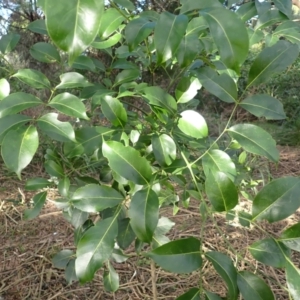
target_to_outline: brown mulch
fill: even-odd
[[[133,257],[123,263],[113,263],[120,277],[120,289],[114,294],[104,292],[102,277],[102,271],[98,271],[93,282],[82,286],[77,281],[67,286],[63,271],[53,267],[51,260],[54,254],[63,249],[71,249],[75,250],[73,240],[73,228],[64,218],[59,210],[49,200],[38,217],[31,221],[23,221],[23,213],[32,195],[24,192],[24,187],[14,178],[8,181],[4,181],[4,177],[0,177],[0,300],[47,299],[77,299],[82,300],[86,299],[123,300],[153,299],[153,293],[151,279],[151,266],[149,260],[135,255],[133,246],[125,252]],[[261,228],[247,228],[239,226],[235,220],[228,222],[223,215],[216,215],[214,220],[207,221],[203,233],[203,250],[208,251],[219,251],[225,253],[231,257],[239,270],[247,270],[258,273],[272,288],[276,299],[283,300],[289,299],[285,288],[285,275],[283,270],[271,268],[258,263],[253,259],[247,247],[256,241],[265,237],[267,233],[277,236],[288,226],[300,220],[299,210],[295,215],[281,222],[270,224],[264,222],[260,223]],[[201,277],[203,287],[224,297],[227,295],[225,285],[209,263],[205,262],[201,271],[186,275],[179,275],[166,272],[157,267],[155,271],[158,299],[174,299],[192,287],[198,286]],[[170,240],[192,236],[197,238],[201,237],[202,218],[199,212],[199,202],[192,200],[189,210],[181,209],[175,217],[170,208],[164,208],[161,214],[170,218],[176,225],[169,234]],[[285,176],[300,176],[300,150],[292,147],[280,147],[281,159],[279,165],[271,164],[267,165],[274,178]],[[297,252],[293,257],[293,261],[299,266],[300,262],[300,256]],[[243,205],[244,209],[251,210],[251,203],[245,201]],[[52,197],[55,198],[55,191],[52,191]]]

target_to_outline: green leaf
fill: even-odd
[[[70,181],[68,177],[64,176],[63,178],[59,180],[58,186],[58,190],[61,196],[66,197],[68,197],[70,186]]]
[[[264,37],[264,33],[261,31],[254,31],[253,29],[249,28],[247,28],[249,37],[249,43],[250,47],[251,47],[256,44],[260,42]]]
[[[75,264],[76,274],[82,284],[92,280],[96,271],[101,268],[104,262],[109,259],[113,251],[115,241],[118,231],[118,227],[116,219],[116,215],[115,217],[108,218],[100,221],[96,223],[96,225],[88,229],[84,234],[80,240],[77,246],[76,259]]]
[[[276,179],[264,186],[255,197],[253,203],[252,210],[253,220],[260,220],[265,219],[272,223],[282,220],[293,214],[300,206],[300,199],[298,195],[300,194],[300,178],[294,177],[285,177]]]
[[[65,278],[67,282],[69,285],[72,284],[73,281],[78,281],[78,279],[75,272],[75,259],[71,259],[69,263],[67,265],[65,272]]]
[[[270,288],[261,278],[254,274],[247,271],[242,271],[238,273],[237,281],[238,287],[242,295],[245,300],[267,300],[265,299],[271,300],[275,299],[273,294]]]
[[[282,103],[278,100],[268,95],[259,94],[255,94],[257,95],[250,96],[243,100],[240,104],[240,106],[248,111],[254,115],[258,117],[264,117],[268,120],[281,120],[286,118]]]
[[[18,43],[20,39],[20,35],[15,33],[9,32],[11,33],[5,34],[7,35],[2,35],[0,42],[0,51],[4,54],[6,54],[14,50],[14,49]]]
[[[25,190],[30,191],[34,191],[48,187],[48,186],[52,184],[47,179],[38,177],[30,179],[29,178],[26,182],[25,186]]]
[[[117,74],[114,84],[114,86],[120,85],[124,83],[133,81],[137,79],[140,75],[140,71],[137,69],[127,69],[129,70],[124,70]]]
[[[270,26],[279,22],[281,22],[287,19],[287,17],[278,10],[274,9],[275,10],[268,10],[265,12],[259,15],[259,17],[257,23],[255,27],[255,30],[262,30],[262,29]]]
[[[152,248],[156,248],[160,246],[169,242],[170,241],[168,237],[164,234],[167,234],[175,224],[174,222],[170,221],[171,220],[165,217],[161,217],[158,222],[157,226],[154,232],[152,244]]]
[[[129,247],[136,237],[136,236],[130,224],[130,220],[129,218],[125,218],[119,221],[118,231],[117,242],[121,249],[126,249]]]
[[[132,11],[135,10],[135,6],[131,1],[127,0],[114,0],[112,1],[116,3],[120,6],[127,9]]]
[[[51,89],[50,81],[48,79],[44,74],[38,71],[30,69],[19,69],[17,73],[12,76],[17,78],[21,81],[27,84],[32,87],[33,87],[37,89],[44,89],[46,88]]]
[[[222,7],[221,3],[217,0],[203,0],[199,1],[189,0],[184,0],[186,1],[181,1],[182,6],[180,12],[182,14],[192,11],[196,10],[200,10],[212,7]]]
[[[79,55],[74,61],[72,68],[77,69],[84,70],[88,70],[94,72],[96,71],[96,69],[95,65],[93,61],[90,57],[83,55]]]
[[[128,180],[130,180],[136,184],[141,185],[149,184],[152,177],[152,172],[151,167],[148,161],[143,157],[141,157],[138,151],[131,147],[125,147],[122,143],[113,141],[109,141],[107,142],[103,142],[102,150],[104,157],[106,157],[112,170]]]
[[[287,260],[286,267],[286,279],[289,292],[294,299],[295,300],[300,299],[300,284],[299,286],[300,278],[300,270],[289,260]]]
[[[275,141],[269,133],[259,127],[255,125],[249,124],[238,124],[229,128],[228,131],[229,135],[234,139],[248,152],[267,157],[269,159],[275,162],[279,161],[279,151],[277,150]]]
[[[91,46],[97,49],[107,49],[115,45],[121,40],[123,34],[117,33],[115,34],[106,40],[102,41],[96,41],[91,44]]]
[[[131,227],[140,241],[147,243],[151,243],[154,232],[158,223],[159,211],[159,200],[157,195],[149,186],[147,189],[141,190],[135,193],[132,198],[130,204],[129,212],[128,213],[131,220],[130,221]]]
[[[191,35],[199,35],[201,31],[202,31],[208,28],[208,25],[203,16],[199,16],[192,19],[188,24],[186,31],[186,36]],[[196,5],[196,2],[195,3]]]
[[[209,25],[210,32],[219,51],[222,60],[228,68],[235,70],[237,72],[239,72],[240,65],[244,62],[248,55],[249,43],[248,35],[245,24],[243,22],[235,13],[229,10],[222,8],[212,8],[214,9],[209,9],[202,12],[201,13],[207,21]]]
[[[125,199],[122,195],[114,189],[110,187],[104,185],[100,186],[96,184],[89,184],[76,190],[73,194],[71,200],[74,206],[79,209],[86,212],[92,213],[101,211],[107,208],[113,207],[121,203]]]
[[[154,135],[152,138],[151,142],[153,147],[153,151],[156,159],[161,166],[164,166],[169,165],[175,160],[176,156],[176,145],[173,139],[169,136],[165,134],[160,134],[162,135]]]
[[[213,173],[210,172],[207,176],[205,183],[205,189],[209,200],[213,206],[216,211],[228,211],[234,208],[238,203],[238,193],[236,188],[234,184],[225,173],[217,171]]]
[[[82,229],[82,227],[87,220],[88,220],[89,214],[87,213],[72,207],[72,208],[68,210],[69,215],[69,219],[67,219],[75,228],[76,229],[80,230],[82,233],[86,231],[86,229]],[[81,238],[82,236],[75,238],[75,244],[77,244],[78,238]]]
[[[8,81],[4,78],[0,79],[0,101],[9,95],[10,91],[10,86]]]
[[[86,110],[85,106],[81,100],[77,97],[69,93],[66,92],[64,93],[59,94],[52,99],[48,105],[49,106],[56,109],[57,110],[62,113],[69,116],[87,120],[89,120],[89,119],[86,114]]]
[[[38,132],[34,126],[30,126],[26,127],[21,127],[15,130],[11,130],[5,135],[1,149],[1,154],[6,166],[17,174],[20,179],[21,177],[21,172],[31,161],[33,157],[37,150],[39,143]]]
[[[200,241],[193,237],[182,239],[172,241],[157,248],[145,254],[155,261],[159,266],[169,272],[182,274],[183,273],[190,273],[200,268],[202,264],[202,261],[200,249]]]
[[[214,251],[210,251],[212,252],[207,252],[205,255],[207,258],[213,265],[215,269],[218,273],[223,279],[226,283],[228,288],[228,299],[236,300],[238,298],[237,277],[237,272],[233,264],[231,259],[226,255],[222,253]]]
[[[184,133],[189,136],[199,139],[207,137],[208,133],[208,130],[207,125],[205,120],[198,112],[191,110],[185,110],[187,111],[183,111],[180,115],[181,117],[178,122],[178,128]]]
[[[155,22],[150,22],[149,20],[145,18],[140,17],[130,21],[127,25],[125,29],[125,37],[129,47],[129,50],[132,51],[138,47],[142,41],[144,41],[150,34],[155,26]]]
[[[103,280],[104,287],[107,292],[114,292],[118,290],[119,288],[119,276],[118,274],[113,267],[109,261],[108,263],[108,270],[106,271],[104,271]]]
[[[81,1],[79,0],[71,0],[63,3],[61,0],[45,0],[44,10],[43,8],[46,18],[46,24],[49,35],[54,43],[62,50],[69,53],[69,63],[72,64],[77,56],[79,56],[94,40],[98,32],[100,24],[104,11],[104,1],[90,0]]]
[[[52,160],[46,160],[44,164],[44,167],[47,173],[51,176],[59,178],[64,177],[64,171],[62,167],[54,161]]]
[[[237,88],[236,84],[232,78],[228,74],[224,73],[220,75],[209,67],[205,67],[197,71],[197,76],[199,80],[204,87],[206,89],[212,94],[216,96],[221,100],[228,103],[234,103],[237,98]]]
[[[286,41],[281,40],[271,47],[268,47],[261,51],[254,61],[249,72],[248,83],[247,88],[253,85],[258,85],[267,81],[270,77],[276,73],[279,73],[283,71],[290,65],[295,61],[299,53],[299,49],[297,45],[294,45]]]
[[[182,77],[177,86],[175,91],[175,95],[178,103],[186,103],[193,99],[197,94],[198,90],[201,89],[202,86],[198,79],[194,77],[189,78],[187,77]]]
[[[290,256],[290,252],[289,249],[279,242],[276,241],[272,238],[265,238],[267,239],[260,240],[252,244],[249,248],[251,255],[257,260],[263,263],[263,264],[277,268],[284,268],[286,263],[286,261],[285,254],[288,258]]]
[[[41,100],[30,94],[29,94],[22,92],[16,92],[18,93],[13,93],[9,95],[1,101],[0,102],[0,118],[3,118],[4,116],[11,115],[15,114],[29,108],[35,107],[39,105],[43,104]]]
[[[229,178],[233,183],[237,174],[235,165],[228,154],[223,151],[217,149],[213,149],[213,150],[208,151],[206,155],[202,158],[202,163],[204,172],[207,177],[211,171],[212,174],[219,171],[225,173],[228,178]]]
[[[46,24],[44,19],[39,19],[30,23],[27,27],[30,31],[44,35],[48,35],[48,30],[47,32]]]
[[[157,64],[159,65],[172,58],[176,52],[185,33],[188,24],[188,20],[187,16],[183,15],[175,15],[168,12],[162,12],[160,17],[156,24],[154,31],[154,42],[156,50],[157,56]]]
[[[249,20],[253,17],[257,15],[257,10],[254,2],[249,2],[241,5],[236,12],[236,13],[240,18],[243,22],[245,22]]]
[[[105,39],[107,38],[113,33],[117,30],[120,25],[125,19],[125,18],[117,9],[113,8],[108,8],[104,13],[101,19],[100,24],[99,31],[98,33],[101,38]]]
[[[60,54],[54,46],[48,43],[40,42],[35,44],[30,48],[30,55],[37,60],[41,62],[47,63],[60,62],[61,60]]]
[[[209,292],[210,291],[205,291],[206,298],[204,299],[209,300],[222,300],[222,298],[220,298],[217,294]]]
[[[77,88],[91,86],[92,84],[88,82],[88,80],[82,75],[78,73],[74,72],[70,72],[60,75],[60,77],[61,83],[55,87],[57,88],[55,89]]]
[[[38,216],[46,200],[47,192],[45,191],[40,193],[39,193],[34,196],[33,199],[34,204],[34,208],[30,209],[26,209],[24,212],[24,218],[25,220],[29,220],[33,219]]]
[[[292,16],[292,1],[286,0],[274,0],[275,7],[281,12],[287,16],[289,18],[293,17]]]
[[[175,299],[177,300],[200,300],[200,292],[199,288],[191,288],[190,290],[180,296]]]
[[[62,122],[57,119],[59,114],[55,113],[49,113],[44,115],[40,118],[37,121],[39,128],[50,137],[54,139],[55,140],[63,142],[72,141],[76,141],[75,138],[75,134],[73,128],[71,124],[67,122]]]
[[[170,113],[175,113],[177,110],[177,104],[174,98],[164,90],[161,88],[157,86],[152,86],[154,87],[147,87],[143,89],[144,97],[149,101],[150,105],[156,106],[167,109]]]
[[[73,251],[68,249],[65,249],[59,252],[52,258],[52,262],[54,267],[60,269],[65,269],[67,266],[71,258],[74,257],[74,253]]]
[[[0,118],[0,144],[2,143],[3,139],[8,131],[15,129],[26,123],[27,123],[32,120],[30,117],[24,115],[20,115],[19,114],[15,115],[10,115]]]
[[[281,235],[279,241],[283,243],[284,245],[293,250],[300,252],[300,223],[297,223],[285,230]]]

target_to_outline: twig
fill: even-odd
[[[155,271],[156,271],[155,263],[152,259],[151,264],[151,271],[152,287],[153,299],[156,300],[158,300],[157,290],[156,283],[156,275]]]

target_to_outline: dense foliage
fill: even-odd
[[[25,211],[25,219],[32,219],[38,215],[47,198],[47,187],[57,186],[60,197],[54,201],[74,227],[76,251],[64,249],[52,259],[56,267],[66,269],[66,278],[69,283],[75,280],[85,283],[92,280],[96,271],[104,267],[103,280],[107,291],[117,291],[120,279],[111,262],[123,263],[127,258],[123,252],[134,242],[136,251],[169,272],[188,273],[201,269],[205,262],[211,263],[228,288],[228,299],[238,299],[240,293],[245,300],[276,299],[266,281],[251,270],[240,270],[240,256],[233,261],[227,254],[203,249],[203,232],[198,236],[170,241],[166,235],[175,223],[160,214],[160,208],[172,204],[175,214],[182,205],[188,210],[190,198],[198,200],[203,230],[207,221],[215,219],[215,213],[236,213],[242,227],[259,226],[260,221],[278,222],[292,215],[300,206],[300,178],[286,177],[271,181],[252,197],[252,212],[237,210],[242,195],[246,195],[241,175],[248,153],[264,157],[278,163],[279,154],[272,136],[258,126],[251,124],[232,124],[232,119],[237,109],[243,109],[257,117],[263,117],[269,120],[284,120],[285,114],[281,102],[268,94],[253,94],[253,88],[268,81],[272,75],[285,71],[299,56],[300,25],[292,21],[292,1],[247,2],[237,7],[234,1],[202,0],[182,0],[180,6],[168,11],[140,10],[129,0],[111,0],[107,6],[100,0],[40,0],[39,4],[45,16],[30,23],[27,30],[44,37],[30,48],[30,55],[41,64],[57,65],[59,80],[53,73],[50,79],[39,69],[27,68],[15,70],[10,56],[18,43],[20,36],[12,31],[0,39],[1,63],[7,77],[0,80],[0,132],[1,154],[6,166],[21,178],[22,170],[28,166],[38,151],[44,151],[44,167],[50,178],[31,178],[26,183],[26,190],[38,192],[33,198],[34,207]],[[292,261],[292,251],[300,251],[300,222],[288,228],[279,236],[269,236],[250,245],[249,250],[256,260],[268,266],[285,269],[288,292],[295,299],[300,299],[300,271]],[[198,101],[196,96],[204,90],[232,107],[229,120],[218,137],[210,135],[206,120],[197,110]],[[202,289],[200,272],[199,286],[191,289],[176,299],[222,299],[216,294]],[[252,63],[246,79],[241,75],[241,68],[248,57],[250,47],[259,42],[263,44]],[[36,91],[29,93],[20,90],[10,93],[10,83],[16,79]],[[35,115],[25,113],[36,108]]]

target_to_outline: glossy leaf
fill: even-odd
[[[84,70],[88,70],[94,72],[96,71],[96,69],[95,65],[93,61],[90,57],[84,55],[80,55],[75,59],[73,63],[72,68],[77,69]]]
[[[101,211],[107,208],[113,207],[121,203],[125,199],[122,195],[114,189],[108,186],[102,185],[102,186],[94,184],[89,184],[76,190],[73,194],[71,200],[74,206],[79,209],[86,212],[92,213]]]
[[[197,35],[202,31],[208,28],[208,25],[203,16],[199,16],[192,19],[188,24],[186,31],[186,36],[191,35]]]
[[[286,118],[282,103],[278,100],[268,95],[258,94],[245,98],[240,104],[240,106],[248,111],[254,115],[258,117],[264,117],[268,120],[281,120]]]
[[[30,69],[19,69],[17,73],[12,76],[17,78],[28,85],[37,89],[44,89],[46,88],[50,89],[51,87],[50,83],[47,77],[42,73],[38,71]]]
[[[62,122],[57,119],[59,114],[55,113],[49,113],[44,115],[40,118],[37,121],[39,128],[50,137],[54,139],[55,140],[63,142],[71,141],[75,141],[75,134],[73,128],[71,124],[67,122]]]
[[[24,212],[24,218],[25,220],[29,220],[33,219],[38,216],[43,207],[46,200],[47,192],[45,191],[35,195],[33,198],[34,208],[30,209],[26,209]]]
[[[29,24],[26,28],[35,33],[38,33],[43,35],[47,35],[48,33],[46,26],[45,20],[43,19],[38,19],[30,23]]]
[[[60,55],[56,48],[52,45],[48,43],[41,42],[34,44],[30,49],[30,55],[37,60],[41,62],[47,63],[60,62],[61,60]]]
[[[8,81],[4,78],[0,79],[0,101],[9,95],[10,91],[10,86]]]
[[[139,240],[146,243],[151,243],[154,232],[158,223],[159,211],[159,200],[157,194],[150,188],[146,188],[148,189],[141,190],[135,193],[132,198],[130,204],[129,212],[128,212],[130,219],[130,224],[132,229],[135,233]]]
[[[155,23],[154,22],[150,22],[148,19],[139,17],[139,18],[131,20],[127,25],[125,29],[125,37],[129,47],[130,52],[131,51],[138,47],[141,42],[148,37],[153,30],[155,25]]]
[[[265,219],[272,223],[282,220],[293,214],[300,206],[300,200],[299,196],[300,192],[300,178],[294,177],[283,177],[272,181],[263,187],[259,192],[254,199],[252,209],[253,220],[261,220]]]
[[[119,223],[117,241],[118,245],[123,249],[127,249],[129,247],[136,237],[136,236],[130,224],[130,220],[129,218],[125,218],[121,220],[120,219]]]
[[[161,217],[159,220],[153,236],[152,245],[152,247],[153,249],[158,247],[169,242],[170,241],[168,237],[166,235],[176,223],[173,222],[169,219],[165,217]]]
[[[103,142],[102,150],[104,157],[106,157],[112,170],[117,173],[121,176],[127,179],[132,181],[137,184],[142,185],[148,184],[150,182],[152,175],[152,171],[149,162],[145,158],[140,156],[139,152],[133,148],[129,147],[125,147],[122,143],[113,141],[109,141],[107,142]]]
[[[186,103],[193,99],[197,94],[198,90],[201,89],[202,86],[198,79],[194,77],[190,78],[186,77],[182,77],[177,86],[175,92],[176,98],[178,103]]]
[[[299,286],[300,278],[300,269],[295,266],[290,260],[287,260],[286,267],[286,279],[289,292],[294,299],[295,300],[299,299],[300,295],[300,284]]]
[[[140,75],[140,71],[137,69],[131,69],[127,70],[124,70],[119,73],[116,77],[114,84],[114,86],[120,85],[124,83],[136,80]]]
[[[63,178],[59,180],[58,186],[58,190],[61,196],[66,197],[68,197],[70,186],[70,179],[67,176],[63,177]]]
[[[96,271],[101,268],[104,262],[108,260],[112,253],[114,246],[114,241],[117,235],[118,228],[117,225],[116,216],[114,217],[108,218],[100,221],[96,223],[96,225],[88,229],[84,234],[80,240],[77,246],[76,259],[75,264],[76,274],[82,284],[92,280]]]
[[[145,254],[152,259],[162,268],[169,272],[182,274],[183,273],[190,273],[200,268],[202,264],[201,252],[200,251],[200,241],[193,237],[182,239],[172,241],[157,248]]]
[[[80,55],[93,41],[97,35],[104,9],[104,1],[90,0],[83,1],[77,0],[71,0],[63,3],[61,0],[45,0],[44,10],[43,8],[46,18],[46,24],[49,35],[54,43],[63,51],[68,52],[70,65],[72,64],[76,57]]]
[[[103,280],[104,287],[106,291],[110,292],[114,292],[118,290],[119,288],[119,276],[118,274],[113,267],[109,261],[108,264],[108,270],[106,271],[104,271]]]
[[[276,147],[276,144],[271,135],[259,127],[255,125],[249,124],[240,124],[230,127],[228,130],[229,135],[234,139],[248,152],[267,157],[269,159],[275,162],[279,161],[279,153]]]
[[[5,135],[1,149],[2,157],[6,166],[17,174],[20,179],[21,177],[21,172],[31,161],[37,150],[39,143],[38,132],[34,126],[29,126],[27,127],[21,127],[15,130],[11,130]]]
[[[10,32],[9,34],[3,35],[2,36],[0,40],[0,51],[4,54],[6,54],[14,50],[20,39],[20,35],[15,33]]]
[[[107,49],[115,45],[121,40],[123,34],[117,33],[107,39],[102,41],[98,41],[98,40],[92,43],[91,46],[97,49]]]
[[[199,139],[206,137],[208,134],[208,130],[207,125],[205,120],[198,112],[191,110],[186,110],[180,114],[181,117],[178,122],[178,128],[184,133],[189,136]]]
[[[211,171],[212,175],[216,172],[223,172],[233,183],[237,174],[235,165],[228,154],[223,151],[217,149],[213,149],[208,152],[207,153],[202,159],[202,163],[204,172],[207,177]]]
[[[162,135],[155,135],[153,136],[151,141],[153,149],[153,152],[158,163],[162,166],[170,165],[175,159],[176,157],[176,145],[173,139],[169,136],[165,134],[160,134]]]
[[[67,266],[71,258],[74,257],[74,253],[73,251],[68,249],[65,249],[59,252],[52,258],[52,262],[54,267],[60,269],[65,269]]]
[[[237,97],[237,86],[233,80],[228,74],[224,73],[219,75],[209,67],[206,67],[201,69],[197,72],[197,76],[203,87],[207,90],[212,94],[216,96],[221,100],[228,103],[232,103],[236,101]]]
[[[279,241],[283,243],[284,245],[293,250],[300,252],[300,223],[297,223],[285,230],[280,236],[280,237]]]
[[[212,7],[220,7],[222,6],[220,2],[217,0],[204,0],[200,1],[188,0],[184,0],[186,1],[181,1],[182,5],[180,12],[182,14],[192,11],[196,10],[200,10]]]
[[[247,271],[242,271],[238,273],[237,280],[238,287],[242,295],[245,300],[267,300],[265,299],[271,300],[275,299],[270,287],[265,283],[266,282],[256,275]]]
[[[199,288],[191,288],[191,289],[182,295],[175,299],[178,300],[200,300],[200,292]]]
[[[57,88],[55,89],[77,88],[91,86],[92,84],[88,82],[88,80],[82,75],[78,73],[74,72],[70,72],[60,75],[60,77],[61,83],[55,87]]]
[[[46,160],[44,164],[44,167],[46,171],[50,176],[54,177],[61,178],[65,176],[63,168],[57,163],[55,161],[51,160]]]
[[[254,61],[249,72],[248,83],[247,88],[253,85],[257,85],[266,82],[274,73],[278,73],[283,71],[290,65],[295,61],[299,53],[299,49],[297,45],[294,45],[286,41],[281,40],[271,47],[268,47],[261,51]]]
[[[30,191],[34,191],[45,188],[51,185],[51,184],[48,179],[37,177],[36,178],[28,179],[26,182],[25,186],[25,190]]]
[[[248,36],[246,28],[244,23],[239,19],[235,13],[229,10],[225,10],[224,8],[212,8],[214,9],[209,9],[202,12],[201,13],[209,24],[209,28],[212,36],[216,44],[220,54],[221,60],[225,63],[227,67],[234,70],[238,72],[241,64],[244,62],[248,54],[249,44]]]
[[[154,31],[154,41],[157,54],[157,64],[161,64],[168,60],[172,58],[176,52],[185,33],[188,23],[188,18],[184,15],[175,15],[168,12],[162,12],[160,17],[156,24]]]
[[[249,248],[250,252],[255,259],[263,263],[263,264],[277,268],[284,268],[286,263],[286,259],[285,256],[289,257],[290,255],[289,249],[287,248],[282,244],[276,241],[272,238],[265,238],[267,239],[260,240],[252,244]]]
[[[87,120],[89,120],[89,119],[86,114],[86,110],[85,106],[81,100],[77,97],[71,94],[66,92],[66,93],[59,94],[52,99],[48,105],[49,106],[64,114],[69,116]]]
[[[101,19],[100,24],[99,31],[98,33],[100,37],[104,39],[108,37],[113,33],[115,32],[115,31],[125,19],[123,15],[117,9],[113,8],[108,8],[104,13]]]
[[[3,118],[4,116],[11,115],[15,114],[29,108],[38,106],[42,104],[42,101],[34,96],[33,95],[22,92],[16,92],[18,93],[13,93],[9,95],[1,101],[0,102],[0,118]]]
[[[213,265],[218,274],[222,277],[224,281],[225,281],[228,288],[228,299],[236,300],[238,298],[237,277],[237,272],[233,264],[231,259],[226,255],[222,253],[214,251],[210,251],[212,252],[207,252],[205,255],[207,258]]]

